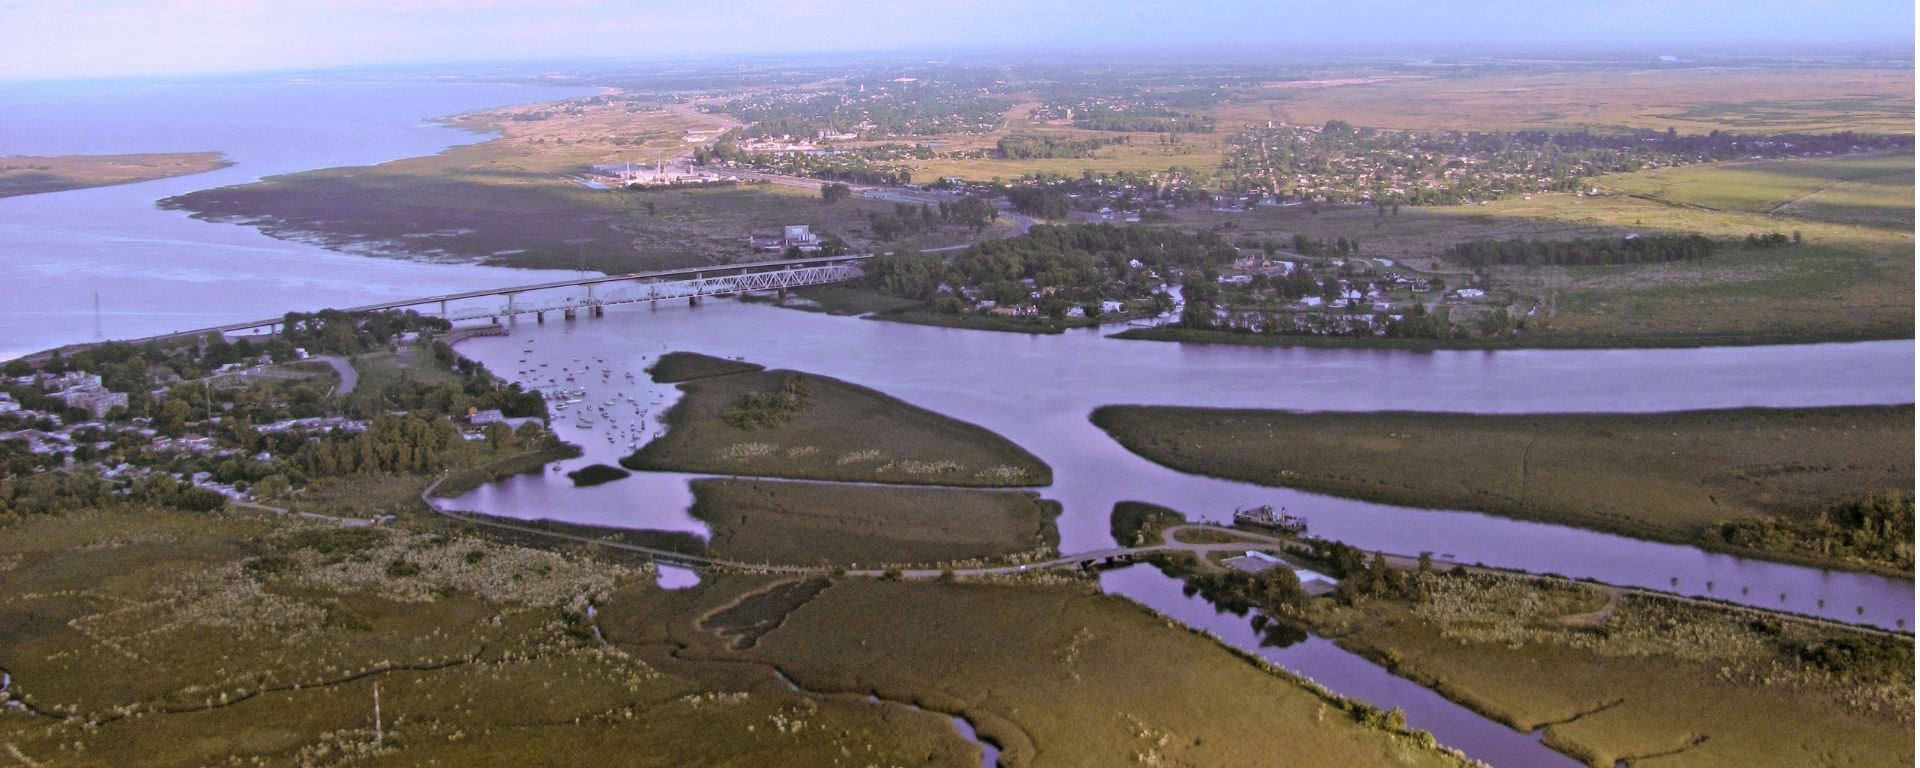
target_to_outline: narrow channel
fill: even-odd
[[[1182,583],[1150,565],[1140,564],[1102,571],[1100,585],[1107,593],[1123,596],[1192,628],[1203,630],[1234,646],[1311,679],[1340,696],[1364,701],[1383,710],[1398,707],[1404,712],[1410,727],[1432,732],[1441,743],[1494,766],[1560,766],[1578,768],[1583,764],[1540,743],[1540,734],[1518,731],[1489,719],[1411,681],[1399,677],[1317,635],[1287,647],[1266,646],[1248,618],[1221,611],[1202,597],[1185,595]]]

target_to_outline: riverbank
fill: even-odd
[[[1656,414],[1577,414],[1481,415],[1407,412],[1331,413],[1125,406],[1095,409],[1091,420],[1125,448],[1156,463],[1185,472],[1405,506],[1470,510],[1591,529],[1786,562],[1912,577],[1911,549],[1901,558],[1895,545],[1858,550],[1784,543],[1735,545],[1720,531],[1775,521],[1813,521],[1821,509],[1881,491],[1913,488],[1913,406],[1695,411]]]
[[[1010,317],[976,313],[967,314],[938,312],[925,303],[864,288],[834,285],[802,288],[793,292],[797,299],[775,303],[784,308],[847,316],[861,316],[870,320],[971,330],[1031,334],[1059,334],[1068,329],[1098,326],[1098,321],[1085,318]]]
[[[1332,336],[1269,334],[1232,330],[1194,329],[1168,325],[1149,328],[1131,328],[1110,336],[1117,339],[1264,347],[1300,347],[1304,348],[1401,350],[1414,352],[1539,349],[1647,349],[1787,345],[1913,339],[1912,328],[1887,328],[1858,332],[1804,333],[1800,332],[1645,335],[1523,334],[1507,339],[1468,338],[1458,339],[1434,339],[1358,336]]]
[[[0,156],[0,198],[123,184],[202,173],[232,166],[233,162],[220,152],[176,152],[129,154],[39,156]]]
[[[611,274],[734,262],[760,257],[746,239],[803,224],[819,236],[837,238],[852,252],[870,250],[878,243],[866,235],[871,216],[893,214],[893,204],[857,196],[829,205],[816,191],[769,184],[708,184],[668,189],[620,188],[589,179],[593,167],[631,162],[637,154],[671,158],[690,149],[683,137],[726,118],[665,108],[643,97],[606,92],[596,96],[494,108],[454,116],[441,122],[498,137],[433,154],[364,165],[307,170],[167,197],[159,204],[201,220],[245,225],[277,238],[312,244],[343,253],[413,260],[525,268],[593,270]],[[941,247],[968,240],[965,228],[947,225],[889,245],[914,248]]]

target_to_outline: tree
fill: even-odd
[[[834,204],[851,196],[851,188],[847,184],[834,182],[821,185],[820,194],[823,201],[828,204]]]

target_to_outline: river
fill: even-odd
[[[71,83],[0,83],[0,156],[193,151],[223,151],[236,165],[214,172],[115,186],[0,199],[0,318],[0,360],[70,342],[137,337],[334,306],[352,306],[446,290],[474,289],[556,279],[573,273],[430,264],[348,255],[264,235],[250,226],[210,225],[153,205],[163,197],[301,170],[367,164],[435,153],[455,145],[486,140],[487,135],[430,122],[431,118],[497,106],[596,93],[588,88],[409,82],[102,81]]]
[[[678,392],[646,380],[644,365],[665,350],[690,350],[840,377],[997,431],[1053,466],[1056,482],[1041,493],[1062,502],[1062,551],[1108,547],[1107,518],[1114,501],[1137,499],[1181,509],[1195,519],[1222,520],[1235,507],[1268,502],[1311,517],[1314,533],[1369,549],[1435,553],[1455,559],[1714,597],[1885,626],[1912,623],[1912,582],[1769,563],[1581,530],[1465,512],[1394,507],[1186,475],[1133,456],[1087,422],[1093,407],[1115,403],[1343,410],[1399,409],[1497,413],[1560,411],[1636,412],[1716,407],[1912,403],[1914,344],[1904,341],[1776,347],[1408,353],[1385,351],[1194,346],[1112,340],[1091,329],[1046,337],[898,325],[716,301],[698,308],[614,307],[605,318],[514,324],[512,336],[471,339],[461,349],[499,373],[595,365],[579,382],[594,406],[615,399],[623,418],[579,427],[572,412],[557,420],[556,431],[587,450],[562,468],[612,462],[654,431]],[[309,309],[548,280],[568,273],[429,264],[350,256],[268,237],[249,227],[208,224],[153,207],[157,198],[273,174],[422,155],[486,137],[427,122],[432,117],[498,105],[581,95],[585,89],[432,83],[123,82],[0,85],[0,155],[220,150],[239,164],[213,173],[120,186],[0,199],[0,358],[70,342],[151,334]],[[1480,757],[1506,765],[1558,762],[1530,736],[1506,730],[1317,639],[1283,649],[1260,648],[1243,622],[1219,615],[1149,568],[1105,574],[1103,585],[1373,704],[1406,708],[1411,722]],[[646,473],[595,488],[576,489],[557,472],[482,486],[451,506],[516,517],[705,532],[688,514],[688,475]],[[685,586],[698,576],[663,568],[663,587]]]
[[[1732,348],[1433,352],[1201,346],[1115,340],[1092,330],[1037,336],[966,331],[836,317],[729,301],[714,301],[697,308],[614,308],[603,319],[515,323],[511,336],[464,341],[462,351],[510,378],[523,369],[577,369],[602,357],[615,372],[604,385],[597,371],[576,383],[588,389],[587,405],[630,395],[656,419],[675,392],[645,380],[644,365],[664,351],[688,350],[836,376],[1001,433],[1051,464],[1055,480],[1042,494],[1063,503],[1061,550],[1071,552],[1109,547],[1108,516],[1115,501],[1144,500],[1179,509],[1195,519],[1224,520],[1233,508],[1268,502],[1308,516],[1315,534],[1372,550],[1412,553],[1705,596],[1890,627],[1913,621],[1912,581],[1765,562],[1551,524],[1517,521],[1477,513],[1396,507],[1184,474],[1144,460],[1122,448],[1087,420],[1093,407],[1114,403],[1280,408],[1328,411],[1394,409],[1501,413],[1568,411],[1636,412],[1721,407],[1912,403],[1914,346],[1908,341]],[[649,473],[590,489],[576,489],[560,474],[550,473],[493,484],[458,500],[457,506],[500,515],[630,527],[703,531],[687,514],[687,476]],[[561,435],[586,447],[587,454],[565,466],[611,462],[627,452],[626,422],[578,428],[570,415],[558,420]]]

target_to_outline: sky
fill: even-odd
[[[1911,54],[1915,21],[1912,0],[1453,0],[628,0],[0,0],[0,80],[173,75],[461,61],[759,53],[926,51],[1025,48],[1081,50],[1115,48],[1339,49],[1494,50],[1564,46],[1670,50],[1763,45],[1769,47],[1896,46]]]

